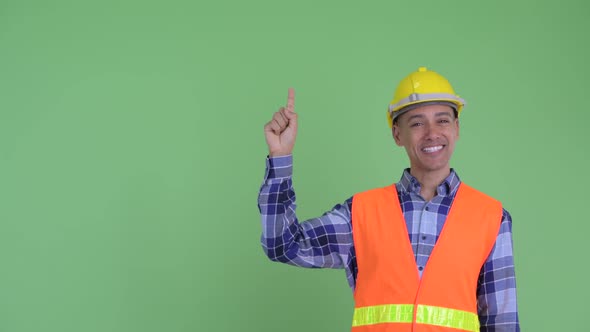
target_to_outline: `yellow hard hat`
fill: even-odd
[[[410,109],[408,106],[423,103],[447,103],[456,110],[458,115],[466,103],[463,99],[456,95],[448,80],[441,75],[424,67],[420,67],[417,72],[413,72],[402,80],[399,84],[394,94],[394,97],[389,106],[387,115],[389,126],[392,127],[393,121],[399,115]]]

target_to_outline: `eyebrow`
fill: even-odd
[[[407,120],[407,122],[409,122],[414,119],[417,118],[424,118],[424,115],[420,114],[414,114],[416,115],[411,115]]]
[[[438,117],[439,116],[451,116],[452,114],[451,112],[447,111],[443,112],[438,112],[434,115]]]
[[[435,113],[435,117],[446,116],[452,116],[452,113],[449,111],[445,111],[443,112],[439,112]],[[422,118],[426,117],[422,114],[417,114],[413,115],[408,118],[408,122],[416,118]]]

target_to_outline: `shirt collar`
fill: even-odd
[[[444,196],[454,195],[459,187],[461,181],[455,171],[451,167],[450,173],[437,187],[437,195]],[[397,189],[401,191],[409,193],[420,194],[421,187],[420,184],[416,178],[410,174],[410,169],[406,168],[403,173],[400,180],[397,185]]]

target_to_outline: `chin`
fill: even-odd
[[[425,170],[426,171],[433,172],[438,171],[451,169],[448,163],[441,163],[439,164],[423,164],[421,168]]]

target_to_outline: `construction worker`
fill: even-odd
[[[456,171],[449,166],[459,132],[459,117],[465,104],[464,100],[456,95],[450,83],[440,74],[422,67],[400,81],[387,112],[387,118],[395,143],[406,150],[410,164],[397,183],[358,193],[319,217],[299,222],[295,213],[295,195],[292,185],[292,153],[297,133],[297,117],[294,91],[290,88],[286,106],[279,109],[264,127],[269,152],[266,163],[266,175],[259,194],[259,206],[262,222],[262,247],[271,260],[307,268],[344,268],[354,295],[355,306],[351,331],[519,331],[510,215],[498,201],[461,182]]]

